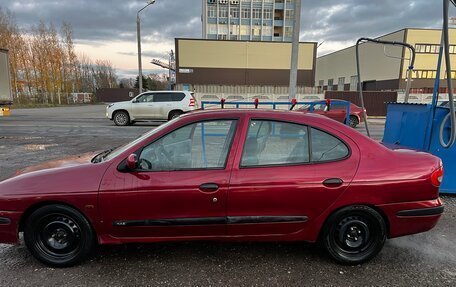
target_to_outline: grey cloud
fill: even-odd
[[[439,27],[441,22],[441,1],[417,0],[344,0],[340,1],[328,0],[303,0],[301,32],[303,41],[326,41],[326,45],[336,42],[354,41],[358,38],[364,36],[374,37],[407,27]],[[66,21],[72,24],[76,41],[81,42],[88,42],[97,45],[118,40],[135,42],[136,38],[136,11],[145,5],[145,1],[105,0],[63,0],[59,1],[49,0],[6,0],[2,0],[0,7],[6,8],[15,13],[18,23],[21,27],[28,28],[42,20],[56,24]],[[175,37],[201,37],[201,0],[158,0],[155,4],[145,10],[141,14],[142,26],[142,38],[144,42],[154,43],[164,43],[172,48]]]

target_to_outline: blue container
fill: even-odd
[[[456,193],[456,145],[448,149],[443,148],[440,144],[439,136],[441,124],[444,118],[449,112],[449,108],[437,107],[434,114],[432,105],[419,104],[389,103],[387,110],[387,117],[383,142],[387,144],[401,146],[432,153],[442,159],[445,171],[444,179],[440,189],[441,193]],[[447,142],[450,132],[450,123],[448,121],[445,127],[444,136]]]

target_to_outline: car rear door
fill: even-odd
[[[298,232],[303,229],[331,205],[349,185],[355,174],[359,160],[358,153],[336,137],[305,125],[276,121],[271,121],[259,119],[252,119],[248,125],[248,131],[244,138],[243,149],[239,148],[233,169],[228,200],[227,212],[228,220],[228,234],[232,236],[259,235],[283,235]]]
[[[158,238],[219,236],[226,235],[226,200],[232,165],[233,155],[230,151],[235,148],[238,119],[218,119],[187,124],[148,144],[137,152],[139,161],[138,169],[130,172],[123,172],[114,167],[106,175],[101,186],[100,197],[102,220],[107,233],[114,238],[133,241],[155,240]]]
[[[154,97],[154,106],[156,110],[156,119],[165,120],[169,119],[168,118],[169,113],[171,110],[173,105],[172,102],[172,93],[164,92],[159,92],[161,93],[156,93]]]

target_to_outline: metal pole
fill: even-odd
[[[139,80],[139,93],[141,94],[143,90],[142,79],[142,67],[141,50],[141,46],[140,27],[140,12],[149,6],[155,3],[155,0],[149,0],[147,5],[145,6],[137,12],[137,30],[138,58],[139,77],[138,82]]]
[[[289,100],[296,99],[297,89],[298,68],[299,48],[300,27],[301,15],[301,0],[295,0],[295,5],[293,31],[292,49],[291,56],[290,82],[289,83]]]
[[[143,87],[142,78],[142,68],[141,49],[140,30],[140,21],[139,12],[141,11],[138,11],[137,16],[137,36],[138,54],[138,58],[139,76],[138,78],[139,82],[139,94],[143,93],[142,92]]]

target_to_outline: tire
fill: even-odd
[[[118,126],[125,126],[129,125],[130,121],[130,119],[129,114],[125,111],[118,111],[114,113],[113,118],[114,123]]]
[[[182,114],[184,113],[181,111],[171,111],[168,116],[168,120],[170,120],[174,119],[178,117]]]
[[[376,256],[381,250],[386,240],[387,229],[385,221],[379,213],[370,207],[364,206],[350,206],[337,211],[329,217],[324,227],[323,240],[324,246],[330,256],[338,262],[343,264],[352,265],[360,264],[369,260]]]
[[[359,123],[359,121],[357,117],[355,116],[350,116],[349,121],[349,126],[353,128],[356,128]]]
[[[96,245],[95,234],[89,222],[81,213],[74,209],[64,205],[55,204],[42,207],[33,212],[26,220],[24,230],[24,240],[27,247],[36,259],[47,265],[55,267],[69,267],[77,264],[88,258],[92,253]]]

